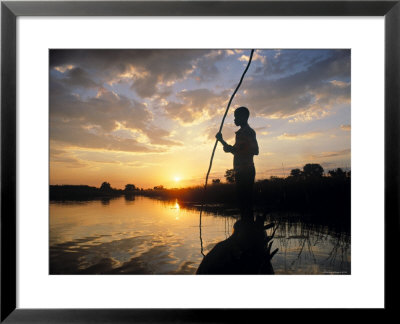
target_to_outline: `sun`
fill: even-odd
[[[174,179],[175,182],[178,182],[182,179],[178,176],[175,176]]]

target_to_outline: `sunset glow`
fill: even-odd
[[[124,188],[127,183],[140,188],[167,187],[185,187],[203,184],[215,139],[225,108],[248,60],[249,50],[50,50],[50,184],[82,184],[99,187],[106,180],[114,188]],[[233,122],[233,110],[242,105],[250,109],[249,123],[256,132],[261,154],[255,157],[256,179],[288,175],[291,169],[300,168],[307,163],[319,163],[327,170],[339,167],[350,169],[350,139],[351,133],[350,110],[350,50],[256,50],[251,66],[233,102],[222,132],[225,140],[233,145],[237,128]],[[225,170],[232,168],[232,155],[223,152],[222,147],[218,145],[209,179],[224,179]]]

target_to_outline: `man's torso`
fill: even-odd
[[[234,146],[235,150],[234,157],[234,169],[239,172],[240,170],[254,167],[253,156],[259,154],[258,148],[258,144],[256,138],[256,134],[254,130],[247,125],[239,129],[236,133],[236,140]]]

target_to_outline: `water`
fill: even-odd
[[[199,226],[199,212],[194,209],[183,208],[178,201],[166,202],[139,196],[134,199],[118,198],[105,201],[97,200],[85,202],[50,202],[50,274],[194,274],[202,259],[200,251]],[[276,274],[350,274],[350,240],[347,235],[335,232],[326,227],[311,226],[297,222],[282,222],[276,232],[272,250],[279,247],[279,251],[271,260]],[[207,253],[215,244],[231,235],[235,217],[208,212],[203,214],[202,229],[204,252]]]

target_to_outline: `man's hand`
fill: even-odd
[[[229,152],[233,153],[233,147],[224,141],[221,132],[218,132],[216,135],[216,139],[221,142],[222,146],[223,144],[223,149],[225,152]]]

